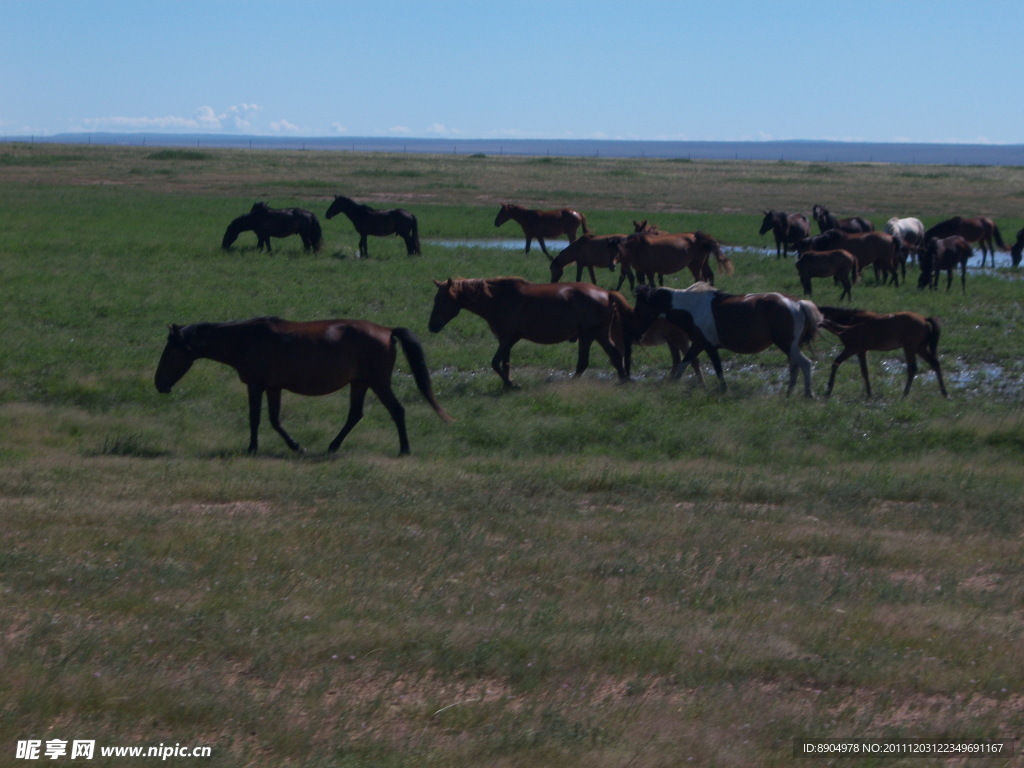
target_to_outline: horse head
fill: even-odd
[[[511,204],[503,203],[495,219],[494,226],[499,227],[506,222],[510,220],[511,216]]]
[[[772,230],[774,227],[778,217],[775,211],[763,211],[764,217],[759,230],[759,234],[763,235]]]
[[[172,324],[168,327],[169,331],[166,345],[161,356],[154,378],[154,383],[157,391],[163,394],[169,393],[173,387],[190,369],[196,358],[192,348],[193,325],[184,327]]]
[[[447,281],[432,280],[438,289],[435,295],[433,308],[428,323],[429,332],[436,333],[443,329],[447,324],[459,314],[461,307],[458,301],[459,293],[459,284],[450,277]]]
[[[329,207],[325,215],[328,220],[339,213],[343,213],[351,209],[354,204],[353,200],[347,197],[340,195],[336,195],[332,203]]]

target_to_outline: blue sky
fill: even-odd
[[[744,0],[637,2],[390,0],[246,0],[0,0],[0,135],[50,135],[67,132],[188,132],[307,136],[389,136],[464,138],[590,138],[648,140],[842,140],[883,142],[1024,143],[1024,41],[1024,4],[1018,0],[876,0],[803,2]]]

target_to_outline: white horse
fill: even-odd
[[[897,243],[897,258],[902,269],[902,275],[905,280],[906,261],[910,254],[917,252],[924,246],[925,227],[919,219],[911,217],[904,218],[894,217],[887,221],[884,227],[884,232],[893,236]]]

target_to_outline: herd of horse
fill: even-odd
[[[863,217],[838,219],[820,205],[812,211],[821,233],[812,236],[806,215],[766,210],[759,233],[773,232],[780,259],[792,248],[806,298],[798,299],[776,292],[734,295],[715,288],[712,263],[731,274],[734,266],[717,241],[704,232],[666,233],[645,221],[634,221],[633,233],[594,235],[582,214],[572,209],[541,211],[504,203],[495,220],[496,227],[512,219],[523,228],[526,254],[535,239],[550,262],[551,283],[533,283],[519,277],[434,280],[436,291],[428,323],[429,332],[438,333],[464,309],[484,319],[499,344],[490,364],[506,390],[517,387],[511,376],[511,350],[521,339],[540,344],[577,343],[576,377],[587,371],[594,342],[603,349],[621,382],[630,380],[633,346],[667,345],[672,357],[671,377],[680,378],[688,366],[703,386],[698,357],[702,352],[710,359],[721,390],[727,389],[719,350],[751,355],[776,346],[789,364],[788,396],[802,374],[804,396],[812,397],[811,362],[802,350],[823,329],[835,335],[844,348],[832,362],[826,397],[832,393],[838,368],[850,357],[857,356],[867,396],[871,397],[866,352],[903,349],[907,367],[903,396],[909,394],[920,357],[935,372],[941,394],[948,397],[937,352],[940,321],[911,312],[881,313],[817,304],[810,300],[812,278],[832,277],[843,289],[839,300],[851,298],[851,286],[869,265],[882,283],[905,280],[905,260],[914,255],[921,266],[920,287],[935,287],[940,271],[948,271],[947,291],[959,266],[962,285],[972,242],[980,243],[984,255],[1007,247],[991,219],[955,217],[926,230],[918,219],[891,219],[880,233]],[[398,345],[403,349],[419,391],[443,421],[452,419],[435,397],[423,347],[410,329],[385,327],[363,319],[290,322],[273,316],[242,321],[171,326],[153,382],[160,393],[168,393],[198,359],[209,359],[234,367],[249,393],[250,454],[258,450],[258,429],[265,395],[270,423],[292,451],[303,450],[279,423],[282,391],[316,397],[350,386],[349,417],[327,449],[333,454],[362,417],[366,393],[373,390],[397,425],[400,454],[410,450],[403,409],[391,386]],[[300,234],[306,250],[319,250],[324,236],[315,215],[300,208],[273,209],[261,201],[228,225],[222,244],[227,250],[242,231],[254,231],[260,248],[270,249],[270,238]],[[367,236],[402,236],[409,256],[420,253],[416,216],[401,209],[379,211],[337,195],[325,215],[346,214],[360,235],[359,255],[368,256]],[[622,273],[615,290],[598,287],[594,268],[616,268]],[[686,289],[664,287],[664,276],[689,268],[695,283]],[[555,258],[548,253],[545,240],[562,236],[570,242]],[[1024,250],[1024,228],[1010,251],[1016,267]],[[566,267],[576,263],[576,282],[560,282]],[[627,279],[636,298],[633,306],[620,291]],[[591,283],[582,282],[583,269],[589,269]]]

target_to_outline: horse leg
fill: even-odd
[[[406,455],[410,454],[410,449],[405,420],[405,410],[391,389],[390,380],[372,387],[374,392],[389,412],[397,428],[400,444],[400,455]]]
[[[903,397],[907,396],[911,388],[912,382],[917,372],[916,356],[914,351],[909,348],[905,348],[905,357],[907,364],[907,376],[905,388],[903,393]]]
[[[575,376],[577,378],[589,367],[589,360],[590,348],[596,336],[590,333],[581,333],[579,337],[578,346],[578,358]],[[621,378],[622,377],[621,356],[617,365],[615,366]],[[611,352],[608,357],[612,357]],[[611,362],[615,363],[614,358]]]
[[[844,274],[839,277],[844,291],[841,294],[840,299],[841,301],[844,297],[852,301],[852,286],[848,276]]]
[[[805,296],[812,296],[812,291],[811,281],[810,276],[800,275],[800,279],[802,284]]]
[[[596,276],[593,265],[589,265],[587,266],[591,278],[591,282],[595,285],[599,284],[598,283]],[[577,282],[581,281],[580,279],[581,275],[577,277]]]
[[[350,408],[346,422],[341,430],[328,447],[328,453],[332,454],[336,452],[343,441],[363,416],[365,396],[368,386],[365,382],[355,381],[351,383],[350,402]]]
[[[256,453],[258,449],[258,431],[261,415],[263,392],[262,388],[251,383],[248,387],[250,442],[247,452],[251,455]]]
[[[282,437],[290,449],[298,453],[304,453],[303,449],[286,431],[282,426],[280,422],[281,389],[277,388],[266,389],[269,420],[272,426]]]
[[[727,388],[723,372],[721,360],[717,350],[709,345],[706,350],[714,368],[716,376],[719,381],[720,390],[722,393],[726,392]],[[693,345],[687,353],[683,360],[684,365],[692,361],[700,351],[697,345]]]
[[[510,352],[517,339],[513,339],[510,341],[499,340],[499,346],[492,360],[492,368],[499,376],[503,382],[505,391],[517,387],[510,378]]]
[[[526,236],[525,249],[524,254],[528,255],[530,251],[532,240],[533,238],[530,236]]]
[[[961,262],[961,274],[962,294],[965,295],[966,293],[966,268],[967,264],[966,259]],[[993,251],[992,260],[993,264],[992,265],[994,268],[994,253]]]
[[[542,251],[549,260],[550,261],[554,261],[547,249],[545,242],[543,238],[538,236],[537,239],[538,243],[540,246]]]
[[[630,343],[627,339],[625,343],[626,349],[625,355],[608,337],[609,334],[599,333],[597,337],[597,341],[607,354],[621,381],[628,381],[630,372]],[[590,344],[588,341],[587,348],[587,354],[589,359],[589,350]],[[581,337],[580,343],[582,346],[583,342]]]
[[[869,399],[872,396],[871,388],[869,378],[867,362],[866,356],[866,352],[862,351],[857,352],[860,368],[865,385],[866,391],[866,395]]]
[[[831,370],[826,392],[826,397],[830,397],[833,390],[837,371],[839,367],[843,362],[854,354],[854,352],[848,348],[844,348],[842,352],[835,358],[831,366]]]
[[[931,368],[935,371],[941,392],[944,397],[948,399],[948,394],[944,383],[940,364],[938,358],[925,348],[917,352],[928,364]]]
[[[361,234],[359,244],[359,254],[360,258],[368,258],[368,238],[367,234]]]
[[[796,383],[799,370],[803,374],[805,389],[805,396],[809,398],[813,397],[811,389],[811,365],[810,361],[799,349],[799,340],[794,340],[793,344],[794,348],[789,355],[790,380],[787,390],[787,397],[789,397]]]

